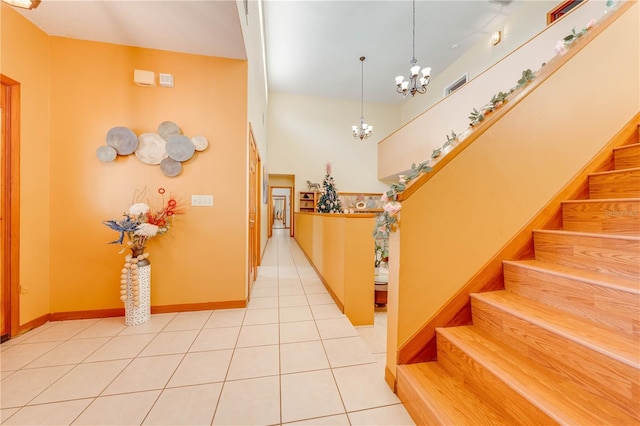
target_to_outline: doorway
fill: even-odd
[[[288,197],[283,196],[279,195],[272,195],[272,212],[273,212],[271,225],[273,229],[279,229],[288,228],[289,221],[287,220],[288,216],[286,211],[287,205],[287,201]]]
[[[19,283],[18,278],[19,256],[19,174],[20,108],[20,87],[19,83],[1,74],[0,76],[0,209],[0,340],[4,341],[19,334]]]
[[[250,297],[251,287],[257,276],[257,271],[259,264],[260,216],[260,212],[258,208],[260,201],[260,188],[259,171],[261,167],[261,162],[251,125],[249,123],[249,166],[248,215],[248,274],[246,294],[248,303]]]
[[[295,175],[275,174],[269,174],[268,177],[268,238],[272,237],[273,234],[274,224],[281,228],[289,229],[289,235],[293,238],[295,225],[293,212],[294,204],[294,189]],[[275,200],[279,200],[284,196],[284,207],[281,213],[282,217],[279,222],[276,222],[276,204]]]

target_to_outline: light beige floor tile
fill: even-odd
[[[322,417],[296,422],[286,423],[287,426],[319,425],[330,426],[350,426],[349,420],[346,414],[342,414],[340,415],[328,416]],[[376,423],[372,423],[369,425],[373,425]]]
[[[278,323],[278,316],[279,312],[277,308],[270,308],[268,309],[254,309],[248,310],[245,316],[243,324],[244,326],[249,325],[267,324]]]
[[[350,322],[345,316],[340,318],[336,318],[316,320],[316,322],[321,338],[326,339],[358,336],[358,333]]]
[[[258,278],[259,280],[263,280],[269,278],[277,278],[278,270],[278,266],[275,264],[265,264],[264,259],[262,263],[262,264],[259,268]]]
[[[253,287],[255,289],[262,289],[269,288],[273,289],[273,288],[277,289],[278,287],[278,281],[277,277],[260,277],[260,275],[259,275],[257,280],[254,282]],[[262,297],[269,297],[267,296],[259,296]]]
[[[139,358],[134,359],[102,393],[102,395],[108,395],[121,393],[145,391],[164,388],[173,374],[176,370],[183,356],[179,354],[174,355],[167,355]]]
[[[246,309],[232,309],[230,310],[222,310],[214,311],[204,326],[205,329],[211,328],[226,327],[237,327],[241,326],[245,315]]]
[[[402,404],[395,404],[389,406],[348,413],[351,425],[358,426],[380,425],[399,426],[411,426],[416,425]]]
[[[252,298],[249,302],[247,306],[247,310],[254,309],[278,308],[278,297],[262,297],[258,298]]]
[[[358,337],[340,338],[323,340],[324,347],[331,366],[333,368],[370,363],[375,363],[375,359],[368,348],[359,336]]]
[[[116,317],[112,318],[103,318],[92,324],[77,334],[73,336],[73,339],[81,339],[103,337],[112,337],[117,335],[126,328],[124,317]]]
[[[296,307],[281,307],[279,311],[279,319],[280,323],[299,321],[303,321],[314,320],[309,306],[298,306]]]
[[[5,409],[0,409],[0,424],[4,424],[4,422],[8,419],[20,409],[18,408],[9,408]],[[29,424],[27,423],[22,423],[25,424]]]
[[[377,363],[332,369],[346,408],[348,412],[365,409],[400,403],[399,399],[391,390],[385,382],[384,377],[384,370]]]
[[[280,423],[280,403],[279,380],[278,376],[267,377],[227,382],[225,382],[212,425],[271,425]]]
[[[73,340],[63,342],[25,367],[26,368],[34,368],[61,365],[67,365],[80,363],[97,350],[109,340],[108,336],[107,337],[96,338]]]
[[[284,296],[279,296],[279,307],[283,307],[306,306],[309,305],[307,298],[304,294],[300,295]]]
[[[301,321],[299,322],[289,322],[280,324],[280,343],[290,343],[317,340],[321,339],[314,321]]]
[[[386,327],[376,325],[374,326],[366,326],[356,327],[357,332],[361,338],[365,343],[369,349],[371,353],[382,353],[386,352],[386,340],[387,332]]]
[[[304,287],[306,288],[309,286],[314,286],[319,285],[324,287],[324,285],[321,279],[316,275],[312,276],[306,276],[301,278]]]
[[[233,350],[229,349],[225,350],[187,353],[184,358],[171,378],[168,385],[170,387],[219,382],[224,381],[229,367]]]
[[[244,326],[241,328],[236,347],[243,347],[267,345],[278,344],[279,340],[278,331],[278,324],[266,324],[262,325],[258,325]]]
[[[304,291],[307,295],[312,294],[328,294],[328,292],[324,286],[325,285],[319,284],[314,284],[312,285],[307,285],[304,287]]]
[[[55,366],[42,368],[21,370],[16,372],[2,381],[0,389],[0,408],[5,409],[5,408],[18,407],[28,403],[44,390],[71,370],[73,366]]]
[[[78,418],[73,424],[78,425],[140,425],[158,397],[161,391],[149,391],[143,392],[99,397],[92,402],[89,406]]]
[[[131,361],[127,360],[116,360],[114,361],[108,361],[91,363],[79,364],[32,401],[31,404],[37,404],[85,398],[98,396],[107,386],[127,365]]]
[[[87,399],[83,399],[31,406],[24,407],[7,421],[2,423],[8,425],[68,425],[72,423],[80,413],[93,401],[93,397]]]
[[[345,412],[338,390],[330,370],[319,370],[315,371],[291,374],[281,376],[282,423],[338,414]]]
[[[323,369],[329,368],[329,364],[321,341],[310,341],[297,343],[283,344],[280,347],[280,356],[281,374],[295,373],[299,372]]]
[[[254,287],[251,292],[251,298],[268,297],[277,297],[279,292],[277,286],[267,287],[268,286],[263,286],[259,283],[254,283]]]
[[[296,276],[295,276],[291,278],[281,277],[279,278],[278,283],[280,288],[293,287],[297,287],[301,285],[301,283],[300,279]]]
[[[140,357],[149,356],[186,353],[194,342],[198,334],[199,330],[185,330],[187,331],[162,332],[157,335],[143,350],[140,354]]]
[[[323,319],[342,318],[345,316],[338,308],[335,304],[328,304],[326,305],[316,305],[310,306],[313,316],[317,320]]]
[[[164,328],[177,314],[173,313],[168,313],[164,314],[152,314],[150,320],[142,324],[133,326],[129,326],[119,333],[119,336],[127,335],[142,334],[154,334],[159,332],[163,330]]]
[[[208,310],[202,311],[180,312],[171,320],[163,330],[163,332],[173,331],[194,330],[200,330],[207,322],[213,311]]]
[[[19,370],[15,370],[11,371],[0,371],[0,381],[1,381],[13,374]]]
[[[226,327],[222,328],[205,329],[201,330],[196,339],[189,350],[189,352],[205,351],[225,349],[231,349],[235,347],[238,337],[240,331],[240,327]]]
[[[285,296],[293,296],[304,295],[305,293],[304,289],[303,289],[302,285],[298,285],[294,286],[291,286],[281,287],[278,294],[280,297]],[[282,304],[279,305],[282,306]]]
[[[32,362],[48,352],[60,344],[62,342],[43,342],[41,343],[32,343],[16,344],[5,350],[0,353],[0,370],[5,371],[10,371],[17,370]]]
[[[334,304],[334,302],[330,295],[327,293],[323,293],[325,294],[309,294],[308,293],[307,298],[309,302],[309,305],[317,305],[330,304]]]
[[[34,335],[24,342],[33,343],[44,342],[61,341],[68,340],[99,320],[95,319],[91,319],[89,320],[59,321],[51,323],[53,324],[45,330]]]
[[[140,334],[142,335],[117,336],[111,339],[98,349],[85,360],[85,362],[93,362],[110,360],[134,358],[153,340],[156,335],[152,334]]]
[[[212,421],[214,413],[220,394],[222,387],[222,383],[214,383],[208,384],[182,387],[163,390],[160,396],[144,421],[144,425],[210,425]]]
[[[261,377],[275,375],[279,375],[279,350],[277,345],[262,346],[243,348],[238,348],[234,351],[233,355],[227,376],[227,380],[234,380]]]
[[[300,283],[299,278],[298,271],[296,266],[288,266],[284,264],[283,259],[279,259],[278,278],[282,287],[283,280],[296,280]]]

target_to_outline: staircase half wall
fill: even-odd
[[[467,146],[464,142],[454,149],[465,147],[447,164],[415,182],[417,189],[403,201],[399,230],[391,235],[388,316],[387,381],[395,372],[398,348],[407,341],[427,322],[497,253],[569,183],[640,110],[640,5],[635,1],[622,6],[606,28],[579,42],[584,43],[560,67],[549,66],[547,79],[536,86],[514,106],[480,124],[483,128]]]

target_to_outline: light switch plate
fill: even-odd
[[[192,195],[191,200],[191,205],[194,206],[213,206],[213,195]]]

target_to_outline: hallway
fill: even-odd
[[[285,229],[278,229],[268,243],[248,307],[244,309],[188,312],[153,315],[149,323],[126,328],[122,317],[49,323],[0,346],[0,396],[2,424],[165,424],[277,425],[282,424],[363,425],[413,425],[412,419],[384,381],[385,314],[377,313],[374,327],[354,327],[338,309],[297,245]]]

